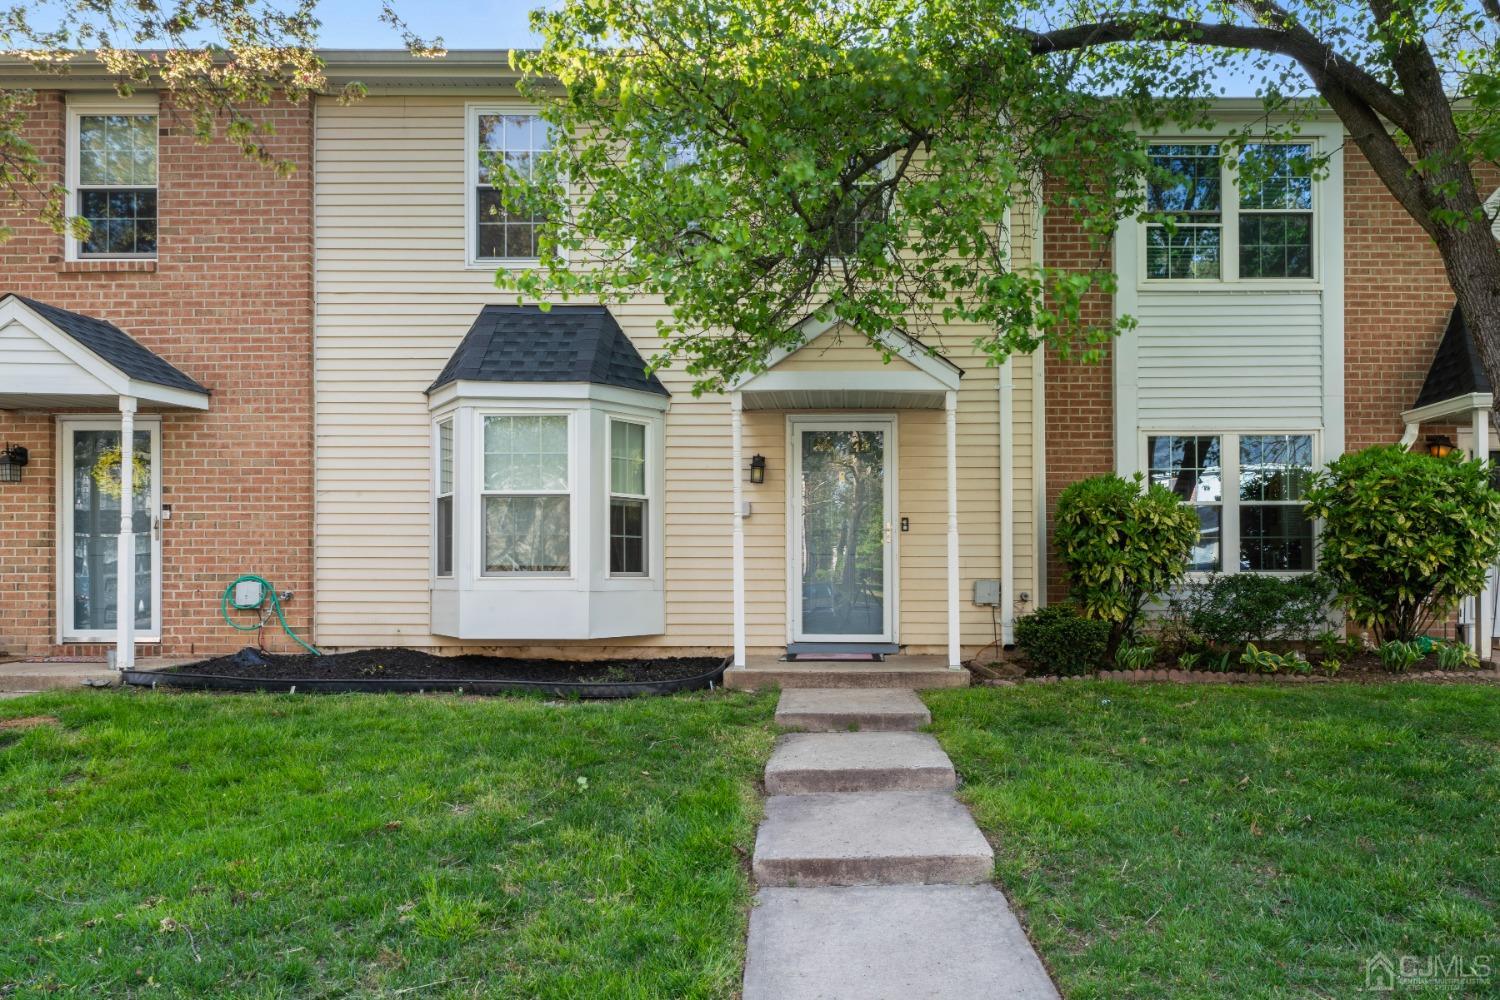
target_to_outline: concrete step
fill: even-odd
[[[46,690],[78,688],[84,686],[112,686],[119,683],[120,674],[102,662],[70,662],[12,661],[0,665],[0,691],[34,692]]]
[[[774,720],[780,727],[814,732],[889,731],[914,730],[930,723],[930,713],[913,691],[893,688],[793,688],[782,691]]]
[[[768,795],[892,791],[952,791],[957,784],[952,762],[932,736],[918,733],[885,732],[797,733],[782,738],[765,769],[765,784]]]
[[[977,1000],[982,997],[1015,1000],[1055,1000],[1059,995],[1002,894],[991,886],[931,885],[761,889],[751,914],[743,1000]]]
[[[994,853],[965,808],[949,794],[926,791],[774,795],[766,800],[766,814],[758,832],[752,866],[755,879],[761,886],[808,886],[886,884],[973,884],[990,879]]]
[[[755,690],[770,688],[886,688],[927,689],[969,686],[970,676],[968,670],[947,668],[938,657],[892,657],[883,662],[860,662],[800,660],[793,662],[775,660],[727,670],[724,675],[724,686],[732,689]]]

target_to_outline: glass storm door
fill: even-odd
[[[59,609],[65,641],[108,641],[114,638],[117,622],[120,445],[119,423],[107,420],[65,421],[62,432],[63,455],[60,482],[61,592]],[[135,624],[138,639],[159,639],[159,545],[155,529],[159,492],[158,428],[150,424],[142,428],[139,416],[133,438],[134,462],[133,521],[135,540]]]
[[[891,480],[889,461],[893,425],[888,421],[794,422],[796,523],[793,527],[796,556],[793,601],[794,639],[801,642],[892,641],[891,604],[892,587]]]

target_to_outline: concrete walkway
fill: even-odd
[[[750,922],[743,1000],[979,1000],[1055,1000],[1059,995],[1002,894],[990,883],[994,853],[965,808],[952,794],[957,781],[951,761],[933,737],[913,731],[931,720],[914,691],[899,689],[799,689],[783,690],[775,719],[782,727],[805,730],[782,737],[766,769],[766,817],[757,835],[752,869],[760,888]]]

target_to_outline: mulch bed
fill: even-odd
[[[161,672],[275,681],[314,679],[364,681],[377,680],[489,681],[598,684],[674,681],[696,677],[717,667],[723,660],[713,657],[682,657],[588,661],[569,661],[476,655],[440,656],[414,649],[384,648],[315,656],[308,654],[261,654],[264,664],[247,663],[237,654],[170,668]]]

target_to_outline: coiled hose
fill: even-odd
[[[232,599],[236,586],[242,582],[252,581],[261,584],[264,593],[269,595],[270,606],[285,633],[293,640],[313,655],[322,655],[320,651],[303,640],[289,627],[283,612],[277,590],[268,580],[253,574],[245,574],[232,581],[225,590],[221,600],[221,614],[228,625],[235,630],[243,632],[259,632],[267,623],[268,617],[264,615],[253,625],[240,625],[231,618]]]

